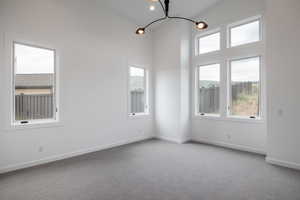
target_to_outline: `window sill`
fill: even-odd
[[[30,122],[26,124],[22,124],[19,122],[14,123],[7,129],[12,131],[14,130],[18,130],[35,129],[46,128],[61,127],[63,126],[62,122],[61,122],[57,120],[38,120],[34,121],[28,121]]]
[[[134,114],[130,114],[128,115],[129,119],[143,119],[151,117],[150,116],[150,114],[148,113],[135,113],[137,114],[132,115]]]
[[[265,120],[259,117],[260,118],[255,118],[251,119],[250,117],[241,117],[229,116],[226,118],[230,121],[240,122],[255,123],[264,123],[265,121]]]
[[[216,114],[203,114],[205,115],[199,114],[195,114],[195,117],[199,118],[208,119],[219,119],[222,117],[220,115]]]
[[[194,118],[196,120],[211,120],[220,121],[229,122],[246,123],[257,124],[261,124],[265,123],[265,120],[261,118],[252,119],[244,117],[233,117],[235,116],[222,117],[218,115],[203,115],[205,116],[199,115],[195,115]]]

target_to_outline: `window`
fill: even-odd
[[[230,115],[235,116],[247,117],[254,118],[260,117],[260,57],[253,57],[255,58],[250,58],[238,60],[234,60],[230,62],[231,80],[230,91],[231,89],[231,98]]]
[[[14,57],[14,91],[13,122],[16,124],[27,124],[34,121],[49,120],[56,120],[56,109],[57,111],[55,95],[56,91],[55,84],[55,50],[53,50],[17,43],[13,43]]]
[[[137,67],[130,67],[129,70],[129,90],[130,110],[130,115],[133,116],[141,114],[147,114],[148,112],[148,91],[147,86],[148,88],[147,77],[147,72],[145,69]]]
[[[203,115],[210,114],[215,115],[219,114],[220,104],[220,65],[218,64],[214,64],[210,65],[200,66],[198,69],[198,87],[199,85],[198,92],[198,108],[197,113],[201,115]]]
[[[215,33],[199,37],[198,40],[198,52],[199,54],[203,54],[211,52],[220,50],[220,32],[216,32],[218,33]]]
[[[198,118],[208,120],[220,120],[253,123],[263,123],[266,110],[266,88],[264,79],[265,75],[265,67],[264,57],[266,44],[263,35],[264,25],[263,16],[255,16],[253,17],[229,24],[222,25],[214,30],[208,32],[201,35],[195,35],[195,53],[193,57],[193,65],[195,66],[194,95],[193,102],[194,108],[194,115]],[[244,45],[240,51],[233,47],[240,45]],[[222,48],[223,44],[227,44],[227,48]],[[204,54],[213,51],[215,51],[211,54]]]
[[[260,20],[256,20],[246,24],[230,27],[230,47],[233,47],[245,44],[256,42],[260,41],[261,37],[260,22]]]

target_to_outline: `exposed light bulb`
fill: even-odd
[[[145,28],[139,28],[136,30],[136,34],[141,35],[145,34]]]
[[[153,5],[152,5],[149,7],[150,11],[154,11],[155,10],[155,6]]]
[[[196,22],[196,28],[200,30],[206,29],[208,26],[205,22],[201,21],[202,22]]]

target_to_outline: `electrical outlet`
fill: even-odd
[[[42,146],[41,145],[38,149],[39,154],[40,153],[44,151],[44,147]]]
[[[278,116],[282,117],[284,113],[283,114],[283,109],[279,108],[281,109],[278,109],[277,114],[278,112]]]
[[[231,134],[227,133],[226,136],[228,140],[231,140]]]

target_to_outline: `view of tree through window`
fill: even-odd
[[[220,65],[218,64],[214,64],[212,65],[200,66],[199,69],[199,96],[198,101],[199,109],[199,113],[204,114],[219,114],[220,96]]]
[[[239,60],[231,61],[231,103],[232,101],[231,110],[231,115],[239,116],[254,117],[259,117],[260,113],[260,57],[254,57],[256,58],[251,58]]]
[[[144,113],[145,112],[146,102],[146,76],[145,69],[141,68],[134,67],[130,67],[130,78],[129,82],[130,86],[130,112],[132,114],[140,113]]]
[[[39,120],[42,119],[50,119],[54,118],[54,110],[56,109],[54,105],[55,101],[54,96],[55,68],[55,51],[41,48],[15,43],[14,46],[14,67],[15,75],[14,79],[15,91],[14,90],[15,98],[15,103],[14,108],[15,114],[15,121]]]

